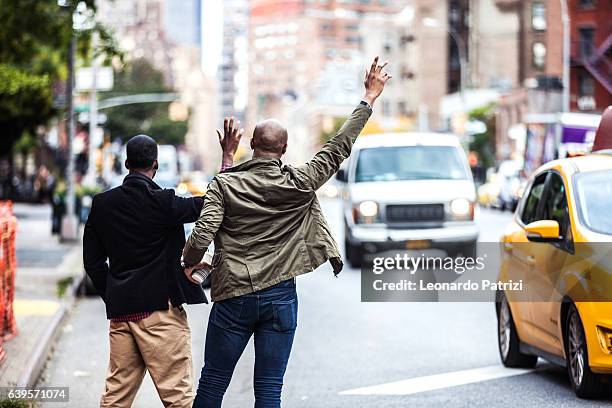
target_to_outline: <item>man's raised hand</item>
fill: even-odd
[[[235,120],[234,117],[224,117],[224,131],[222,135],[220,130],[217,130],[218,137],[223,153],[223,164],[228,167],[232,165],[233,161],[233,157],[237,150],[242,136],[244,133],[244,129],[240,127],[240,121]]]
[[[366,69],[364,83],[366,90],[366,92],[363,99],[373,107],[374,102],[381,94],[387,81],[392,78],[390,75],[383,70],[387,64],[386,60],[382,65],[378,65],[379,58],[376,56],[369,70]]]

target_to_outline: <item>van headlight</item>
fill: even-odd
[[[468,219],[472,220],[474,217],[474,203],[469,200],[465,198],[460,198],[450,201],[450,212],[454,219]]]
[[[355,224],[370,224],[375,223],[380,221],[379,216],[379,208],[378,204],[374,201],[368,200],[369,201],[364,201],[353,207],[353,216]]]

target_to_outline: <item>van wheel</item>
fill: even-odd
[[[539,357],[526,354],[520,352],[520,341],[518,335],[512,316],[508,301],[504,293],[500,292],[497,304],[498,332],[498,347],[501,360],[504,366],[515,368],[533,368],[536,364]]]
[[[461,250],[462,255],[467,258],[475,259],[477,255],[477,243],[478,242],[474,241],[464,245]]]
[[[567,367],[569,377],[574,391],[579,398],[592,398],[600,396],[603,391],[604,387],[601,377],[591,371],[588,362],[588,352],[584,330],[577,308],[572,304],[567,316],[565,335]]]

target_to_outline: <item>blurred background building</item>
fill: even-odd
[[[567,3],[570,42],[569,79],[570,112],[596,116],[612,102],[612,2],[591,0],[334,0],[97,0],[96,21],[109,28],[124,56],[124,64],[114,63],[115,89],[99,95],[100,100],[133,94],[163,94],[163,102],[148,102],[157,109],[136,105],[102,110],[99,124],[105,133],[104,147],[113,146],[117,153],[122,142],[137,132],[150,133],[165,143],[177,144],[182,170],[201,169],[211,176],[217,169],[220,154],[214,130],[222,124],[223,116],[234,116],[244,124],[247,134],[236,160],[248,158],[248,140],[256,121],[275,116],[289,128],[291,146],[286,161],[302,162],[335,132],[361,96],[364,69],[375,55],[388,62],[393,79],[378,103],[364,133],[407,131],[450,131],[460,135],[464,145],[490,165],[509,158],[523,156],[532,126],[547,127],[563,114],[563,5]],[[16,155],[17,163],[32,169],[53,155],[52,149],[66,149],[66,134],[63,123],[53,120],[47,129],[40,129],[44,144],[33,156]],[[79,114],[78,145],[80,161],[86,164],[88,137],[87,122],[88,92],[78,92],[75,101]],[[161,86],[154,81],[159,72],[163,79]],[[61,82],[53,90],[61,96]],[[79,68],[91,62],[78,61]]]

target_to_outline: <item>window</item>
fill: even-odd
[[[542,69],[544,68],[546,60],[546,46],[541,42],[534,42],[532,48],[532,63],[535,68]]]
[[[591,230],[603,234],[612,235],[612,217],[609,216],[612,212],[612,202],[609,198],[612,194],[612,171],[608,170],[579,173],[574,177],[578,200],[578,207],[580,211],[580,216],[581,222]]]
[[[595,5],[595,0],[580,0],[579,3],[581,8],[593,8]]]
[[[548,182],[547,198],[543,203],[543,209],[542,218],[548,220],[553,220],[558,222],[560,227],[560,235],[567,237],[571,235],[569,229],[570,225],[569,216],[569,212],[567,202],[565,185],[562,178],[559,174],[552,172]]]
[[[590,27],[588,28],[579,28],[579,39],[580,51],[581,57],[586,58],[590,57],[594,51],[594,47],[595,29]]]
[[[543,193],[547,174],[547,172],[536,177],[530,189],[522,210],[521,220],[524,224],[528,224],[532,222],[536,221],[540,219],[538,212],[539,203]]]
[[[383,116],[390,116],[391,114],[390,109],[391,111],[391,105],[389,101],[387,100],[383,100],[382,107],[382,112]]]
[[[404,116],[406,116],[408,112],[407,113],[407,109],[406,102],[402,101],[398,102],[398,114]]]
[[[594,83],[593,79],[590,74],[585,72],[581,72],[578,77],[578,91],[580,97],[589,96],[594,96]]]
[[[546,30],[547,26],[546,15],[546,7],[544,3],[540,2],[536,2],[532,4],[532,28],[539,31]]]

